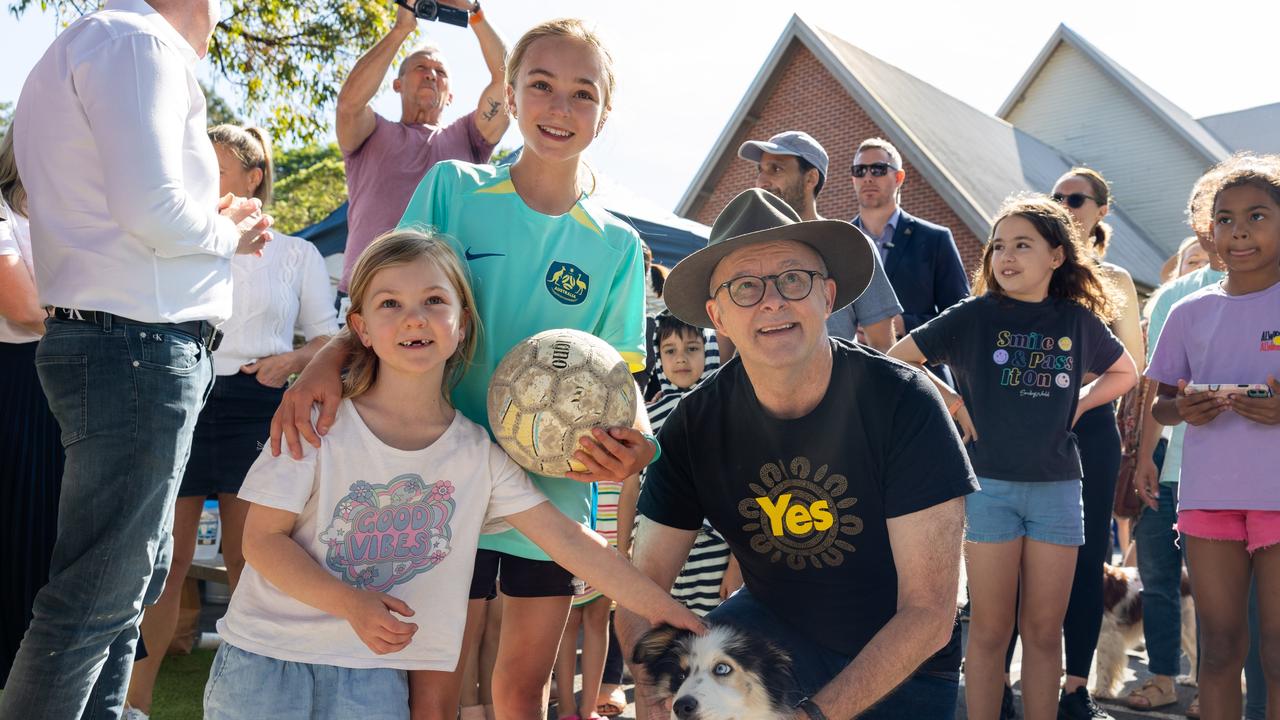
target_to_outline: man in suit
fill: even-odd
[[[862,142],[856,152],[851,171],[860,212],[852,221],[870,237],[878,249],[890,282],[902,308],[903,327],[897,327],[899,333],[907,333],[936,316],[943,310],[969,295],[971,289],[950,229],[913,217],[899,207],[900,191],[906,177],[901,155],[892,144],[882,138],[871,138]]]

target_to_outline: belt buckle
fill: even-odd
[[[214,325],[209,324],[209,330],[206,343],[209,352],[215,352],[220,345],[224,336],[224,333]]]
[[[49,317],[68,321],[89,322],[93,321],[92,317],[88,318],[84,316],[84,311],[77,309],[51,305],[46,307],[46,312]],[[90,312],[91,317],[94,314]]]

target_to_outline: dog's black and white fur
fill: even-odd
[[[1097,697],[1115,698],[1123,686],[1128,652],[1136,648],[1144,641],[1142,587],[1136,568],[1104,566],[1104,615],[1096,651],[1096,678],[1092,694]],[[1181,585],[1181,648],[1190,660],[1191,675],[1177,677],[1178,684],[1195,685],[1196,650],[1195,633],[1195,610],[1188,579],[1184,570]]]
[[[671,719],[676,720],[766,720],[788,716],[793,711],[786,703],[796,701],[797,685],[790,669],[790,659],[786,653],[767,640],[751,636],[726,626],[714,626],[702,637],[688,631],[664,625],[653,629],[640,638],[633,654],[633,661],[643,667],[659,700],[671,702]]]

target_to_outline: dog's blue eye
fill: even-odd
[[[732,671],[732,667],[725,663],[717,663],[713,669],[713,673],[718,676],[722,676],[730,674]]]

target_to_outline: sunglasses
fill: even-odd
[[[852,166],[851,172],[854,177],[861,178],[869,173],[875,177],[883,177],[891,171],[896,171],[900,169],[887,163],[880,162],[868,164],[856,164]]]
[[[1101,206],[1101,202],[1095,197],[1082,193],[1077,192],[1068,194],[1055,193],[1051,196],[1054,201],[1063,204],[1073,209],[1080,209],[1084,204],[1086,199],[1092,201]]]
[[[789,270],[776,275],[762,276],[744,275],[723,283],[716,287],[713,297],[722,289],[727,289],[731,300],[740,307],[751,307],[757,305],[764,297],[768,282],[772,282],[781,297],[792,302],[806,299],[812,291],[814,277],[825,277],[819,271],[801,270]]]

